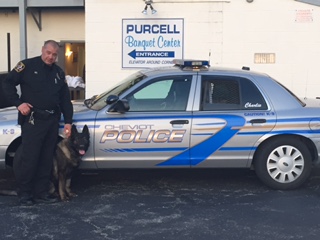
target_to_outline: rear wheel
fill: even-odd
[[[257,176],[269,187],[282,190],[294,189],[302,185],[310,175],[312,166],[311,155],[308,149],[304,143],[294,138],[288,139],[278,138],[260,147],[254,160],[254,165]]]

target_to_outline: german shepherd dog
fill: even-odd
[[[89,131],[87,125],[84,126],[82,132],[78,132],[76,126],[72,124],[71,135],[69,138],[64,139],[57,144],[57,149],[56,149],[53,161],[53,167],[52,180],[50,189],[50,193],[59,195],[59,196],[62,201],[66,201],[73,197],[77,195],[71,191],[71,180],[72,174],[76,168],[78,168],[81,162],[81,159],[88,149],[90,142],[90,138]]]
[[[52,173],[50,190],[50,194],[55,194],[59,195],[62,201],[66,201],[71,197],[75,196],[75,194],[71,192],[70,186],[71,182],[72,173],[74,169],[78,168],[81,162],[81,157],[85,154],[88,149],[90,142],[90,136],[89,131],[87,125],[84,126],[81,133],[78,132],[76,126],[72,124],[71,134],[70,138],[66,138],[60,141],[57,146],[54,156],[53,163],[53,169]],[[0,195],[5,195],[16,196],[18,191],[13,190],[0,190]],[[14,162],[19,161],[19,154],[21,154],[21,148],[18,148]]]

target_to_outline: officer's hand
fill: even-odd
[[[18,109],[22,115],[28,115],[30,113],[31,109],[33,106],[31,104],[27,103],[22,103],[22,104],[18,106]]]
[[[65,124],[64,127],[64,134],[68,139],[71,135],[71,124]]]

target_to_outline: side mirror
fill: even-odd
[[[86,99],[84,100],[84,104],[88,107],[91,107],[92,106],[92,102],[95,100],[98,95],[95,95],[91,97],[92,98]]]
[[[114,105],[110,107],[109,112],[113,112],[124,113],[128,111],[129,111],[130,107],[128,101],[125,99],[123,99],[119,100],[118,98],[118,100]]]

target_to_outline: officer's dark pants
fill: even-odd
[[[49,190],[50,179],[53,161],[53,156],[57,141],[59,125],[57,117],[52,116],[45,120],[39,119],[34,119],[34,125],[30,124],[27,118],[21,126],[22,134],[22,144],[14,159],[14,173],[16,178],[18,190],[18,195],[20,198],[27,197],[25,198],[47,195]]]

